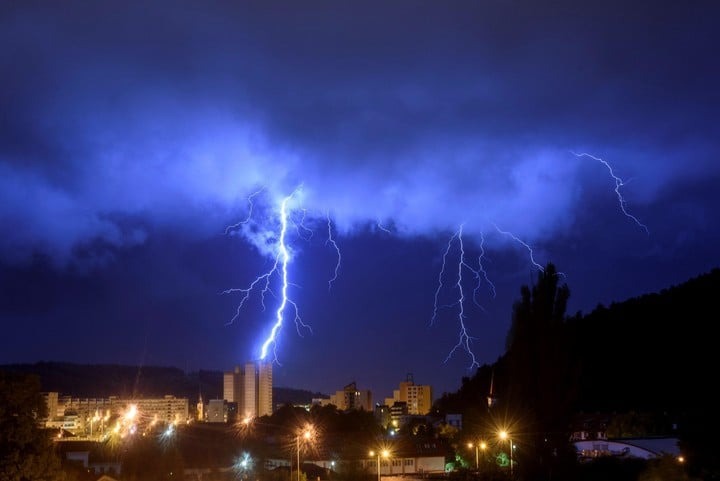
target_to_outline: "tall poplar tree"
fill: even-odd
[[[557,467],[566,464],[570,451],[569,434],[569,423],[577,384],[576,376],[578,371],[571,358],[564,327],[566,307],[570,292],[566,284],[560,282],[561,275],[551,263],[539,274],[535,286],[521,286],[521,298],[514,304],[512,323],[507,341],[508,373],[506,381],[509,411],[516,422],[512,429],[515,443],[519,448],[513,452],[518,463],[517,470],[538,479],[548,479],[561,477]]]

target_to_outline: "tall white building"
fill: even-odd
[[[272,414],[272,363],[257,361],[246,363],[242,366],[236,366],[234,371],[224,373],[223,380],[223,397],[228,402],[237,403],[237,416],[246,417],[254,417]]]

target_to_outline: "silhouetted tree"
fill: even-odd
[[[39,421],[46,416],[46,405],[40,391],[40,382],[38,376],[0,371],[0,479],[4,481],[62,481],[66,477],[61,470],[60,461],[53,448],[48,432],[39,426]]]
[[[574,459],[569,440],[570,422],[576,386],[577,369],[571,359],[565,336],[564,324],[566,307],[570,292],[566,284],[560,284],[560,275],[553,264],[548,264],[538,276],[537,282],[533,287],[521,286],[521,299],[514,304],[512,323],[507,342],[508,372],[505,382],[508,401],[507,405],[516,425],[509,427],[514,431],[513,440],[519,447],[514,456],[518,463],[518,469],[534,479],[549,479],[560,475],[560,467],[569,465]]]

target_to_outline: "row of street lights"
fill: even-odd
[[[380,460],[381,456],[386,459],[390,456],[390,453],[388,449],[383,449],[376,452],[371,450],[368,454],[372,457],[377,455],[377,481],[381,481],[381,464]]]
[[[307,423],[303,429],[296,433],[295,439],[296,443],[297,465],[297,481],[300,481],[300,455],[301,441],[308,442],[315,436],[315,430],[314,426]],[[371,450],[369,453],[370,457],[376,457],[377,461],[377,481],[381,481],[381,458],[386,459],[390,458],[390,450],[386,448],[382,448],[377,451]]]
[[[300,453],[301,451],[301,443],[307,443],[311,441],[316,434],[315,427],[308,423],[301,429],[297,431],[295,437],[297,464],[297,481],[301,481],[300,473],[301,465]],[[390,452],[387,448],[382,448],[377,451],[369,451],[370,457],[376,457],[377,463],[377,481],[381,481],[381,458],[386,459],[390,457]],[[510,476],[513,477],[513,453],[514,447],[510,435],[507,431],[504,430],[497,432],[498,438],[502,441],[508,440],[510,453],[509,460]],[[477,443],[468,443],[468,448],[475,448],[475,459],[476,469],[479,469],[480,449],[484,452],[488,446],[484,440]],[[242,422],[245,428],[250,425],[251,419],[247,419]]]
[[[513,474],[513,452],[514,448],[512,440],[509,433],[503,429],[502,431],[498,432],[498,438],[502,441],[508,440],[509,444],[509,449],[510,453],[509,457],[510,465],[509,464],[511,478]],[[481,441],[477,443],[468,443],[468,448],[475,448],[475,453],[476,469],[479,469],[479,451],[481,450],[484,452],[487,448],[487,444],[485,441]]]

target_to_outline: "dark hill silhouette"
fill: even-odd
[[[598,421],[597,429],[607,429],[607,436],[625,437],[666,436],[678,437],[681,451],[688,461],[687,471],[698,479],[720,479],[720,464],[715,447],[720,421],[715,392],[715,324],[720,317],[720,268],[661,291],[598,307],[586,316],[581,313],[557,323],[543,312],[528,310],[514,311],[513,323],[519,319],[523,322],[522,343],[516,343],[492,365],[481,366],[472,377],[464,378],[459,391],[445,395],[436,401],[434,408],[438,413],[461,413],[470,435],[491,431],[498,420],[511,419],[526,444],[519,464],[529,479],[547,479],[560,456],[574,457],[576,452],[567,444],[571,431],[588,429]],[[486,401],[492,378],[497,403],[490,410]],[[538,281],[541,308],[550,283]],[[535,304],[520,302],[514,305],[524,309]],[[524,300],[536,301],[537,297],[525,296]],[[526,285],[521,292],[530,292]]]
[[[708,363],[714,356],[714,325],[720,317],[720,269],[714,269],[708,273],[656,293],[644,295],[605,307],[600,306],[586,316],[577,316],[568,322],[568,328],[582,369],[578,406],[588,410],[682,410],[706,401],[712,387],[709,378],[711,367]]]
[[[192,405],[201,393],[204,400],[222,398],[223,378],[223,371],[202,370],[188,374],[176,367],[114,365],[110,364],[80,364],[42,361],[37,363],[0,365],[0,369],[39,375],[43,391],[56,391],[64,395],[85,398],[116,396],[130,398],[150,398],[168,395],[189,399]],[[273,387],[273,404],[310,404],[312,397],[322,397],[322,394],[299,389],[280,387]]]
[[[575,408],[579,411],[620,412],[634,410],[685,412],[714,402],[713,385],[714,324],[720,319],[720,269],[716,268],[680,284],[662,290],[605,306],[600,305],[587,315],[580,313],[566,320],[564,331],[579,373]],[[506,355],[502,355],[494,364],[481,366],[473,376],[463,378],[459,391],[446,394],[436,402],[435,408],[443,412],[465,412],[471,414],[479,406],[486,406],[491,378],[494,374],[494,390],[501,398],[508,381],[506,374]]]

